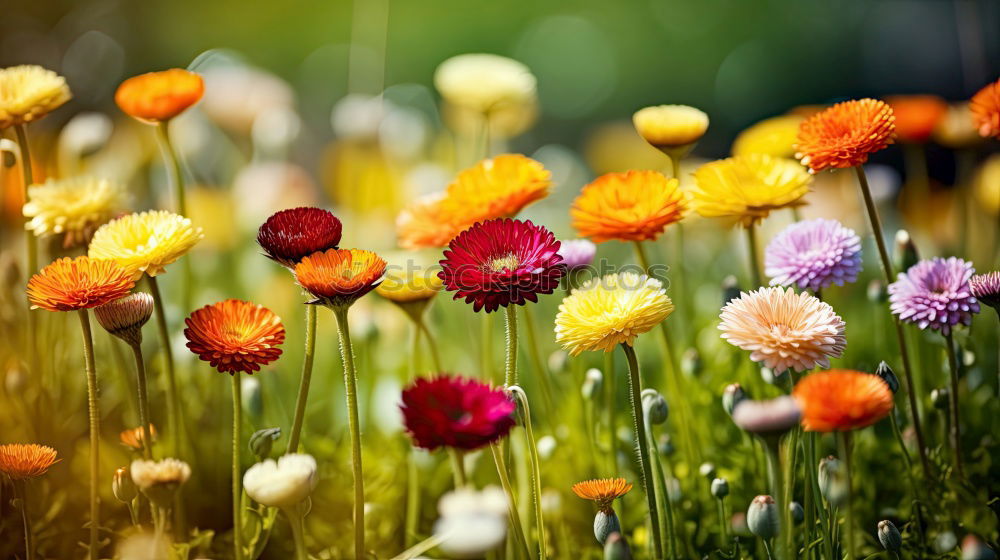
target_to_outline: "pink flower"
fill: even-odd
[[[495,389],[487,384],[457,376],[444,374],[433,378],[419,378],[402,392],[401,408],[408,433],[417,447],[433,450],[443,446],[464,450],[474,450],[496,441],[506,436],[515,423],[513,415],[517,406],[502,389]]]

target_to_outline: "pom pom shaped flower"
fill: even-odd
[[[529,105],[533,102],[536,91],[536,79],[527,66],[515,60],[492,54],[471,53],[451,57],[440,64],[434,73],[434,86],[447,102],[485,114],[511,106]]]
[[[722,310],[719,328],[722,332],[721,337],[733,345],[751,352],[750,358],[779,373],[789,369],[804,371],[818,366],[829,367],[829,357],[840,357],[846,345],[845,323],[828,304],[807,293],[796,294],[791,288],[772,287],[741,294],[739,298],[730,301]]]
[[[442,375],[434,378],[419,378],[402,392],[401,409],[407,431],[417,447],[432,450],[443,447],[465,450],[474,450],[494,442],[506,436],[515,423],[514,416],[516,405],[503,390],[494,388],[478,381],[450,375]]]
[[[646,107],[633,114],[633,123],[637,132],[651,145],[659,149],[668,151],[691,146],[705,134],[709,124],[708,115],[696,108],[684,105],[662,105]]]
[[[573,239],[575,240],[562,241],[558,253],[562,258],[567,271],[574,271],[588,266],[592,263],[596,253],[596,245],[592,242],[586,239]]]
[[[590,500],[596,503],[600,511],[607,513],[612,510],[612,505],[614,500],[623,496],[631,490],[633,485],[629,483],[623,478],[607,478],[605,479],[595,479],[578,482],[572,486],[572,491],[579,497],[583,499]]]
[[[304,257],[294,270],[298,283],[316,299],[307,303],[339,307],[349,306],[379,285],[383,279],[387,263],[376,254],[370,251],[355,249],[331,249]]]
[[[973,121],[981,137],[1000,137],[1000,78],[998,80],[987,85],[980,90],[971,98],[970,105]]]
[[[759,401],[743,399],[734,406],[731,416],[734,423],[744,431],[765,437],[784,434],[799,424],[801,416],[801,409],[796,400],[788,396],[782,396],[771,400]]]
[[[994,271],[985,274],[975,275],[970,278],[969,282],[972,295],[978,300],[995,309],[1000,313],[1000,272]]]
[[[885,148],[894,141],[895,121],[892,110],[888,104],[878,100],[868,98],[839,103],[810,117],[801,124],[796,145],[796,157],[814,173],[830,168],[848,168],[864,164],[870,155]]]
[[[792,394],[802,408],[802,427],[807,431],[825,432],[846,431],[862,428],[873,424],[887,416],[893,408],[893,395],[887,384],[876,375],[850,370],[835,370],[813,373],[805,376],[795,386]]]
[[[145,431],[142,426],[127,429],[120,432],[119,437],[121,443],[125,446],[137,451],[142,450],[145,446]],[[151,439],[154,443],[157,438],[157,432],[153,424],[148,424]]]
[[[556,341],[574,357],[584,351],[613,351],[618,344],[632,345],[637,336],[649,331],[666,318],[675,308],[659,281],[645,275],[623,272],[589,280],[563,300],[555,320]]]
[[[537,302],[538,294],[552,294],[566,270],[558,253],[561,244],[548,230],[529,221],[498,219],[476,224],[451,241],[440,262],[442,269],[438,274],[447,290],[455,292],[454,299],[465,298],[467,303],[472,303],[476,312],[484,309],[488,313],[511,304],[522,305],[527,301]]]
[[[58,461],[56,450],[50,447],[36,444],[5,444],[0,446],[0,473],[6,474],[11,480],[23,480],[40,476],[46,473],[51,466]]]
[[[266,256],[287,267],[294,268],[303,258],[316,252],[337,248],[341,240],[342,224],[331,212],[316,207],[300,207],[279,211],[271,216],[258,229],[257,241],[264,251]]]
[[[801,289],[816,291],[834,284],[840,286],[847,282],[854,282],[862,267],[861,241],[854,231],[834,220],[814,219],[792,224],[772,239],[765,251],[766,274],[771,277],[771,285],[791,286],[796,285]]]
[[[285,340],[285,330],[280,320],[272,311],[258,304],[234,299],[230,299],[206,306],[193,312],[185,321],[185,335],[188,340],[187,347],[202,360],[208,362],[220,372],[238,373],[243,372],[251,374],[260,370],[261,365],[266,365],[278,359],[282,352],[279,347]]]
[[[204,93],[204,83],[201,75],[182,69],[175,68],[162,71],[146,73],[125,80],[118,88],[115,94],[115,102],[123,112],[138,120],[152,124],[169,121],[199,101]]]
[[[307,499],[317,483],[317,465],[315,459],[307,454],[292,453],[281,456],[278,460],[268,459],[254,465],[247,470],[243,478],[243,486],[248,495],[257,502],[269,507],[288,508],[296,505]]]
[[[48,265],[30,278],[27,288],[27,295],[33,309],[41,308],[50,311],[72,311],[97,307],[128,295],[135,283],[130,273],[113,261],[83,257],[79,257],[72,259],[64,257]]]
[[[686,210],[686,202],[677,180],[666,178],[663,174],[653,171],[633,171],[605,174],[583,188],[570,210],[573,226],[582,237],[587,237],[598,243],[609,240],[640,241],[656,239],[668,226],[681,220]]]
[[[905,273],[898,273],[898,280],[888,286],[890,309],[900,320],[918,325],[920,329],[930,328],[948,336],[953,326],[971,324],[972,314],[979,312],[979,305],[972,291],[970,280],[975,271],[971,263],[955,257],[944,259],[938,258],[918,262]]]
[[[784,158],[793,158],[795,153],[795,145],[799,128],[805,117],[798,115],[783,115],[763,120],[746,129],[737,136],[732,147],[732,155],[737,156],[755,154],[764,154]]]
[[[915,143],[925,143],[945,116],[948,109],[947,103],[939,97],[932,95],[904,95],[888,97],[886,101],[890,106],[895,117],[895,129],[898,140],[902,142]]]
[[[45,183],[31,186],[28,191],[28,201],[23,208],[24,217],[31,218],[25,226],[38,237],[63,234],[63,244],[66,248],[85,243],[89,240],[95,229],[109,220],[125,205],[126,196],[124,190],[119,184],[106,180],[87,177],[73,177],[61,180],[49,180]]]
[[[125,268],[138,280],[145,273],[152,277],[164,273],[166,266],[176,261],[190,250],[204,235],[201,228],[193,226],[190,220],[168,211],[148,211],[140,213],[133,213],[111,221],[101,227],[95,232],[88,249],[88,255],[92,258],[112,259]]]
[[[64,78],[56,73],[36,65],[21,65],[0,69],[0,130],[19,125],[23,125],[39,119],[61,106],[71,98],[71,94]]]
[[[733,218],[747,228],[767,217],[771,211],[803,204],[801,198],[808,192],[812,179],[803,167],[792,160],[761,154],[752,154],[716,161],[703,165],[694,173],[696,187],[692,192],[694,209],[702,216]]]
[[[95,308],[95,315],[103,328],[113,335],[134,346],[140,344],[142,340],[141,328],[151,317],[154,307],[154,300],[150,294],[143,292],[137,292],[110,302]]]

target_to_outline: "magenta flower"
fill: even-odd
[[[419,378],[402,392],[402,402],[400,406],[407,431],[417,447],[432,450],[442,447],[448,447],[463,450],[474,450],[496,441],[507,435],[515,423],[514,416],[516,405],[503,390],[475,380],[444,374],[434,378]]]
[[[784,286],[796,285],[800,289],[818,290],[834,284],[839,286],[855,281],[862,266],[861,241],[855,232],[834,220],[816,219],[798,222],[789,226],[771,240],[765,251],[765,274],[771,278],[770,284]]]
[[[980,301],[1000,312],[1000,272],[994,271],[988,273],[972,276],[969,282],[972,294],[975,297]]]
[[[537,294],[553,293],[566,269],[559,254],[560,244],[550,231],[529,221],[510,219],[497,219],[478,223],[461,233],[449,243],[440,262],[442,269],[438,274],[443,281],[446,290],[456,292],[453,299],[465,298],[467,303],[472,303],[476,312],[483,308],[487,313],[512,304],[522,305],[527,301],[537,302]]]
[[[592,263],[596,253],[596,244],[586,239],[573,239],[575,240],[562,241],[561,246],[558,252],[562,259],[568,271],[576,270],[588,266]]]
[[[918,325],[922,329],[929,327],[946,335],[950,333],[952,327],[959,324],[971,325],[972,314],[977,313],[980,308],[970,286],[970,278],[975,274],[972,264],[955,257],[945,259],[921,260],[906,272],[898,274],[898,280],[888,286],[892,313],[901,320]]]

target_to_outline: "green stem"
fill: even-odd
[[[99,498],[99,490],[98,486],[100,462],[99,458],[100,418],[98,396],[98,388],[91,328],[88,309],[80,309],[79,313],[83,342],[88,394],[89,429],[90,435],[90,513],[89,536],[89,556],[91,560],[95,560],[99,557],[98,544],[98,532],[100,525]]]
[[[484,380],[494,380],[493,355],[493,318],[489,313],[483,312],[481,320],[481,338],[480,342],[481,346],[481,375]]]
[[[313,366],[317,323],[317,309],[316,305],[307,304],[305,311],[306,319],[305,342],[305,349],[299,388],[289,441],[286,453],[294,453],[298,450],[310,385]]]
[[[616,396],[616,383],[614,351],[608,351],[604,353],[604,379],[606,419],[608,440],[608,475],[617,472],[616,437],[616,416],[615,412]]]
[[[417,537],[420,512],[420,500],[421,496],[419,478],[419,471],[416,459],[417,449],[411,446],[409,451],[408,462],[407,497],[405,528],[406,530],[405,541],[408,546],[412,546]]]
[[[26,560],[34,560],[34,551],[33,534],[27,502],[26,480],[14,481],[14,495],[20,499],[20,507],[23,525]]]
[[[455,448],[449,448],[448,452],[452,465],[455,489],[465,488],[468,484],[468,482],[464,462],[464,457],[461,451]]]
[[[137,391],[139,422],[143,433],[143,457],[148,460],[152,458],[152,446],[153,442],[150,427],[147,382],[145,367],[140,344],[136,343],[131,346],[135,362],[137,381]]]
[[[34,182],[31,156],[29,143],[27,137],[25,125],[21,124],[14,126],[15,133],[20,151],[20,158],[23,182],[23,198],[25,204],[29,201],[29,188]],[[38,372],[36,335],[37,331],[37,316],[30,312],[30,303],[27,318],[27,327],[28,355],[31,362],[32,373],[37,374]],[[26,259],[26,277],[30,278],[38,268],[38,248],[37,239],[32,231],[25,227]],[[24,221],[28,223],[29,219],[25,216]]]
[[[773,560],[772,552],[770,547],[769,544],[769,539],[763,539],[762,541],[765,549],[768,560]]]
[[[676,179],[680,182],[681,176],[681,157],[678,155],[669,155],[669,159],[671,160],[672,168],[672,177]]]
[[[422,318],[417,324],[418,328],[422,331],[427,341],[431,356],[433,366],[436,372],[443,372],[439,353],[435,338],[426,323]]]
[[[677,551],[676,536],[674,530],[674,520],[672,506],[664,481],[664,472],[659,452],[656,447],[652,424],[644,412],[643,417],[647,432],[646,444],[650,450],[650,454],[652,459],[654,490],[658,505],[666,513],[660,520],[660,529],[661,535],[665,534],[667,538],[667,558],[673,559],[677,557]]]
[[[505,309],[507,333],[506,348],[505,377],[505,383],[508,387],[518,383],[517,364],[517,324],[516,307],[513,305],[508,305]]]
[[[146,275],[146,277],[154,303],[156,322],[161,348],[164,358],[164,368],[166,375],[166,385],[169,429],[171,437],[171,456],[178,457],[181,435],[180,423],[181,409],[177,389],[175,369],[166,317],[164,310],[163,298],[156,277]]]
[[[518,412],[525,430],[525,442],[528,449],[531,470],[530,474],[532,486],[532,493],[539,551],[539,559],[547,559],[546,546],[546,535],[541,500],[541,475],[540,462],[534,437],[532,427],[530,409],[527,394],[517,385],[507,388],[519,402]]]
[[[954,457],[953,458],[957,475],[961,478],[965,478],[962,455],[959,415],[959,371],[953,334],[949,332],[945,337],[950,374],[949,409],[951,420],[950,438]]]
[[[747,240],[749,265],[751,273],[751,277],[753,282],[753,289],[763,286],[763,281],[764,275],[761,270],[760,266],[759,249],[755,225],[752,223],[745,227],[746,236]]]
[[[779,537],[777,541],[777,555],[779,559],[790,559],[786,545],[785,535],[790,532],[788,500],[785,490],[780,452],[780,439],[776,437],[765,438],[765,447],[767,451],[768,468],[769,480],[771,491],[774,496],[780,519]]]
[[[527,337],[528,354],[532,362],[533,369],[538,380],[545,408],[547,418],[554,419],[555,415],[555,408],[552,387],[548,370],[542,358],[535,329],[531,308],[526,304],[523,309],[524,313],[524,321]]]
[[[514,537],[519,546],[522,550],[524,557],[530,557],[530,553],[518,510],[516,496],[514,492],[509,479],[507,466],[503,457],[504,453],[502,447],[497,443],[492,443],[490,447],[494,461],[502,487],[506,494],[509,502],[508,507],[510,522],[514,532]]]
[[[296,505],[288,508],[284,508],[283,510],[289,522],[293,538],[295,549],[295,560],[308,560],[308,552],[306,548],[304,535],[305,531],[304,526],[304,517],[300,511],[301,504]]]
[[[355,557],[359,559],[365,558],[364,482],[363,477],[361,449],[361,440],[356,389],[357,377],[347,315],[348,307],[338,307],[333,309],[338,328],[345,379],[345,394],[347,403],[349,426],[352,448],[352,470],[354,481],[354,533]]]
[[[818,514],[821,526],[825,528],[829,527],[827,516],[827,511],[823,504],[822,496],[819,490],[818,481],[818,462],[816,456],[816,432],[808,432],[805,439],[806,474],[809,488],[814,499],[813,506]],[[827,537],[822,539],[826,553],[827,558],[834,558],[834,548],[832,540],[829,537],[829,532],[827,532]]]
[[[187,216],[186,206],[185,183],[180,162],[175,150],[169,134],[169,121],[159,122],[156,126],[157,136],[163,153],[164,161],[168,171],[168,181],[174,188],[177,212],[183,216]]]
[[[728,547],[729,542],[728,529],[729,522],[725,510],[724,497],[717,499],[717,510],[720,526],[720,536],[721,540],[720,545],[720,549],[724,549]]]
[[[837,432],[837,439],[839,448],[839,452],[844,461],[847,487],[847,496],[845,505],[846,545],[847,559],[852,560],[855,558],[854,543],[853,495],[852,458],[850,436],[850,431]]]
[[[241,383],[239,373],[231,373],[233,413],[232,440],[232,497],[233,519],[233,543],[235,560],[242,560],[242,508],[241,503],[242,493],[240,459],[241,441],[242,407]]]

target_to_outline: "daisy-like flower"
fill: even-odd
[[[902,142],[913,143],[923,143],[928,141],[931,135],[945,116],[948,109],[947,103],[938,96],[930,95],[904,95],[887,97],[886,101],[890,106],[895,117],[895,128],[897,139]]]
[[[294,270],[298,284],[316,298],[307,303],[325,305],[331,307],[344,307],[349,306],[376,287],[382,282],[386,267],[386,262],[376,254],[370,251],[355,249],[332,249],[315,253],[302,259]]]
[[[257,241],[264,251],[266,256],[289,268],[294,268],[303,258],[316,252],[337,248],[341,240],[342,224],[331,212],[316,207],[300,207],[281,211],[270,216],[258,230]]]
[[[88,249],[88,254],[91,258],[112,259],[125,268],[137,279],[144,273],[152,277],[165,273],[165,267],[174,262],[189,251],[204,235],[201,228],[193,226],[190,220],[174,213],[160,210],[129,214],[103,225],[95,232]]]
[[[784,158],[793,158],[795,153],[795,145],[799,127],[805,117],[798,115],[791,114],[769,118],[759,122],[741,132],[736,138],[732,146],[732,155],[737,156],[755,154],[764,154]]]
[[[751,352],[750,358],[777,372],[788,370],[805,371],[818,366],[829,367],[829,357],[840,357],[846,345],[845,324],[830,305],[807,293],[796,294],[791,288],[772,287],[741,294],[739,298],[730,301],[722,310],[719,328],[722,332],[721,337],[733,345]]]
[[[898,280],[888,286],[890,309],[900,320],[918,325],[920,329],[932,328],[947,336],[955,325],[970,325],[973,313],[979,313],[979,305],[971,290],[970,281],[975,272],[972,264],[956,257],[938,258],[920,261],[904,273],[898,273]]]
[[[0,69],[0,130],[36,121],[62,105],[72,97],[64,78],[56,73],[36,65],[22,65]]]
[[[848,168],[864,164],[872,153],[882,150],[894,141],[895,121],[891,107],[882,101],[867,98],[839,103],[810,117],[801,124],[796,145],[796,157],[814,173],[830,168]]]
[[[432,450],[445,447],[466,451],[478,449],[505,437],[514,425],[515,402],[501,389],[496,389],[487,384],[459,376],[445,374],[432,378],[418,378],[402,392],[402,402],[400,406],[407,432],[417,447]]]
[[[588,239],[575,239],[574,240],[562,241],[558,253],[562,258],[568,272],[580,269],[588,266],[592,263],[596,253],[596,245]]]
[[[485,115],[512,106],[530,105],[536,96],[536,79],[527,66],[513,59],[491,54],[462,54],[448,59],[439,65],[434,74],[434,84],[437,90],[448,103],[473,110]]]
[[[172,119],[199,101],[204,93],[204,83],[201,75],[182,69],[175,68],[162,71],[146,73],[125,80],[118,88],[115,94],[115,102],[123,112],[140,121],[154,124]]]
[[[572,486],[572,491],[580,498],[593,501],[601,511],[607,512],[611,512],[613,501],[627,494],[634,486],[623,478],[606,478],[604,479],[595,479],[578,482]]]
[[[145,446],[145,436],[143,426],[122,430],[119,435],[120,442],[127,447],[140,452]],[[148,427],[152,442],[155,442],[157,438],[157,432],[154,424],[149,424]]]
[[[803,167],[792,160],[761,154],[751,154],[712,162],[701,166],[694,174],[696,186],[692,193],[692,202],[697,212],[704,217],[720,217],[731,218],[748,227],[757,223],[768,216],[771,211],[803,204],[801,198],[808,192],[812,179]]]
[[[279,318],[270,310],[258,304],[234,299],[230,299],[206,306],[193,312],[185,321],[185,335],[188,340],[187,347],[202,360],[208,362],[220,372],[238,373],[243,372],[251,374],[260,370],[261,366],[275,361],[283,353],[279,347],[285,339],[285,330]]]
[[[580,236],[589,238],[598,243],[610,240],[639,241],[656,239],[668,225],[681,221],[686,210],[686,202],[677,179],[668,179],[663,174],[653,171],[633,171],[621,173],[608,173],[585,186],[570,208],[572,224]]]
[[[529,221],[498,219],[476,224],[452,240],[441,261],[442,270],[438,273],[446,290],[455,292],[454,299],[464,298],[477,312],[484,308],[487,313],[512,304],[522,305],[527,301],[536,302],[538,294],[552,294],[566,270],[558,253],[560,243],[550,231]]]
[[[135,283],[130,273],[114,261],[84,257],[69,258],[64,257],[48,265],[32,276],[28,283],[27,294],[33,309],[41,308],[50,311],[73,311],[97,307],[128,295]]]
[[[88,242],[95,229],[110,219],[125,206],[126,194],[120,184],[103,179],[88,177],[73,177],[61,180],[49,180],[42,184],[32,185],[28,190],[28,201],[23,208],[24,217],[31,219],[25,224],[36,236],[63,235],[63,247],[70,247]]]
[[[6,474],[11,480],[23,480],[37,477],[45,474],[52,465],[58,461],[56,450],[50,447],[36,444],[5,444],[0,446],[0,473]]]
[[[640,136],[653,146],[664,151],[674,151],[680,149],[689,148],[705,134],[709,124],[708,115],[696,108],[684,105],[661,105],[642,108],[633,115],[633,123]]]
[[[154,307],[154,300],[150,294],[143,292],[137,292],[105,304],[95,308],[95,315],[103,328],[113,335],[134,346],[140,344],[142,340],[142,327],[151,318]]]
[[[972,295],[980,301],[1000,312],[1000,272],[994,271],[983,274],[975,275],[970,278],[969,283]]]
[[[854,430],[871,425],[884,418],[890,413],[893,407],[893,395],[887,384],[878,376],[857,371],[837,369],[805,375],[795,386],[792,394],[802,408],[802,427],[807,431],[826,432]]]
[[[632,345],[637,336],[649,331],[670,315],[674,307],[659,281],[645,275],[623,272],[589,280],[563,300],[555,320],[556,341],[574,357],[584,351],[613,351],[618,344]]]
[[[988,84],[976,93],[972,98],[970,104],[974,123],[981,137],[1000,137],[1000,78],[996,81]]]
[[[317,464],[314,458],[307,454],[292,453],[284,455],[277,460],[269,459],[254,465],[247,470],[243,477],[243,486],[249,496],[257,502],[269,507],[288,508],[296,505],[307,499],[317,483]]]
[[[834,220],[815,219],[794,223],[773,238],[765,250],[765,273],[771,277],[771,285],[789,286],[796,285],[801,289],[816,291],[834,284],[838,286],[855,281],[862,267],[861,240],[855,232]]]
[[[173,458],[166,458],[159,461],[147,460],[134,460],[129,468],[134,484],[155,503],[161,507],[169,505],[176,490],[190,478],[191,474],[190,466],[186,462]]]

